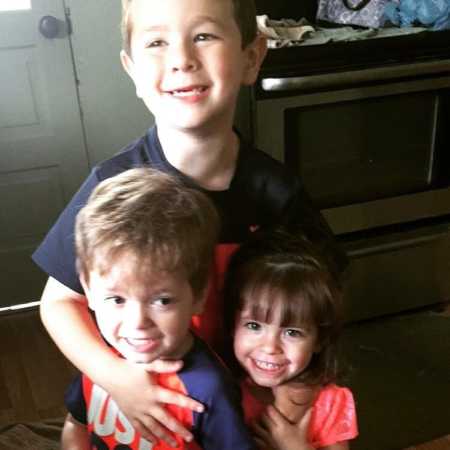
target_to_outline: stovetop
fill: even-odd
[[[300,76],[329,73],[393,65],[405,64],[444,59],[450,59],[450,30],[442,31],[426,31],[421,33],[391,37],[370,38],[361,40],[342,42],[335,42],[319,45],[307,45],[269,50],[260,72],[260,78]]]

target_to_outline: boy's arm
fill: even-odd
[[[66,417],[61,437],[61,450],[91,450],[89,435],[86,425],[80,423],[69,413]]]
[[[191,433],[169,414],[162,403],[172,403],[193,410],[201,410],[202,406],[194,400],[183,395],[155,385],[152,375],[142,368],[115,355],[104,342],[88,309],[86,298],[50,277],[42,294],[40,310],[42,320],[49,333],[62,352],[76,367],[109,393],[135,428],[143,437],[152,442],[159,438],[170,444],[175,442],[168,432],[170,430],[188,440],[192,439]],[[181,366],[167,363],[167,367],[160,367],[160,371],[177,371]]]

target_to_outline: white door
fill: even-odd
[[[1,286],[0,307],[38,300],[46,278],[30,259],[31,254],[60,212],[87,175],[89,168],[77,95],[77,91],[63,0],[0,0],[0,282]],[[25,9],[7,10],[8,6]],[[49,15],[42,26],[40,20]]]

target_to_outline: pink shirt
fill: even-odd
[[[325,447],[336,443],[350,440],[355,438],[358,434],[355,405],[352,393],[348,388],[341,387],[334,384],[330,384],[323,387],[320,391],[314,403],[310,421],[309,436],[309,440],[312,446],[316,448]],[[243,399],[242,399],[246,421],[251,422],[260,417],[264,410],[266,405],[255,398],[248,388],[247,383],[241,383]]]

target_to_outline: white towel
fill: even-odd
[[[304,39],[306,34],[316,31],[304,18],[298,21],[292,19],[272,20],[266,15],[257,15],[257,25],[260,33],[267,37],[268,47],[271,48],[277,48],[289,46],[294,46]]]

